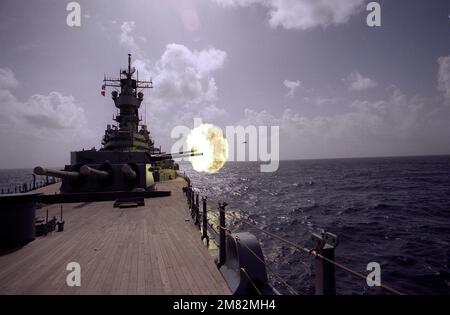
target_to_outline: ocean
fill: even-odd
[[[407,294],[450,294],[450,156],[426,157],[376,158],[281,161],[278,171],[273,173],[261,173],[257,162],[229,162],[216,174],[195,173],[188,163],[181,163],[181,168],[191,179],[194,187],[198,188],[202,196],[207,196],[210,202],[227,202],[229,209],[238,213],[245,220],[251,220],[259,227],[300,245],[312,248],[311,233],[323,229],[338,236],[339,242],[336,251],[336,261],[363,274],[368,274],[366,267],[369,262],[378,262],[381,266],[381,282]],[[248,230],[256,235],[261,243],[272,284],[282,293],[290,293],[277,277],[281,277],[300,294],[314,294],[314,259],[295,250],[290,247],[245,224],[237,223],[232,227],[238,231]],[[336,294],[384,294],[380,288],[369,288],[364,281],[337,269],[336,278]],[[6,188],[32,181],[31,169],[0,170],[0,188]]]
[[[239,212],[241,216],[252,220],[261,228],[308,248],[312,247],[311,233],[323,229],[337,235],[339,240],[335,255],[337,261],[352,269],[367,275],[367,263],[378,262],[381,267],[381,282],[407,294],[450,294],[450,156],[428,157],[373,158],[281,161],[278,171],[273,173],[261,173],[257,162],[229,162],[216,174],[196,173],[189,165],[183,163],[182,167],[202,194],[213,200],[226,201],[232,209]],[[238,230],[247,230],[255,234],[261,242],[267,265],[271,271],[281,277],[300,294],[314,294],[314,261],[310,256],[303,254],[245,224],[237,227]],[[384,294],[379,288],[368,288],[365,282],[337,269],[336,278],[336,294]],[[289,293],[279,279],[272,275],[271,279],[276,288],[283,293]]]

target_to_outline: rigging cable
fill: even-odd
[[[313,256],[321,259],[326,261],[343,270],[363,280],[366,280],[366,276],[343,265],[333,260],[327,258],[322,255],[315,250],[306,248],[307,247],[300,246],[273,233],[266,231],[258,227],[254,224],[249,222],[246,220],[241,220],[246,224],[251,226],[265,234],[277,239],[287,244],[301,252],[305,252]],[[389,286],[380,283],[380,287],[389,292],[398,295],[403,295],[402,293],[395,289]]]
[[[242,218],[237,218],[235,214],[229,213],[238,222],[242,222],[260,231],[261,232],[289,245],[295,249],[300,252],[306,253],[310,255],[323,260],[334,265],[342,270],[347,272],[356,277],[366,281],[367,277],[366,276],[343,265],[335,261],[325,257],[319,253],[316,249],[310,249],[306,247],[299,245],[281,237],[275,234],[265,230],[259,227],[255,224],[246,219]],[[401,292],[389,286],[384,284],[378,285],[384,290],[396,295],[404,295]],[[243,245],[258,259],[270,270],[264,260],[262,259],[242,242],[239,242],[239,244]],[[233,231],[223,226],[217,224],[217,228],[223,230],[231,235]],[[279,276],[272,272],[277,278],[281,279],[284,285],[288,288],[291,288],[295,292],[287,283],[286,281]],[[255,287],[255,285],[246,272],[242,267],[241,269],[249,279],[252,283]],[[209,225],[213,230],[214,230],[213,226]],[[239,239],[235,237],[236,241],[239,241]]]

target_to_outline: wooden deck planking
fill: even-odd
[[[0,294],[184,294],[230,294],[229,288],[214,264],[213,259],[201,241],[198,229],[186,218],[190,218],[181,188],[185,184],[181,178],[173,181],[161,183],[158,190],[172,190],[172,195],[168,197],[146,199],[144,207],[124,209],[113,208],[113,202],[102,202],[67,204],[63,206],[64,212],[65,230],[61,233],[54,232],[46,236],[38,238],[17,251],[8,254],[0,255]],[[71,260],[81,264],[81,287],[67,287],[66,282],[66,266]],[[49,208],[49,217],[59,217],[59,204],[38,210],[38,215],[45,216],[45,211]],[[51,193],[57,185],[45,187],[45,193]]]

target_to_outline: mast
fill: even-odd
[[[128,54],[128,73],[131,74],[131,54]]]

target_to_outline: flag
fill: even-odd
[[[105,96],[106,90],[105,92],[106,86],[106,84],[103,84],[101,90],[101,95],[104,96]]]

